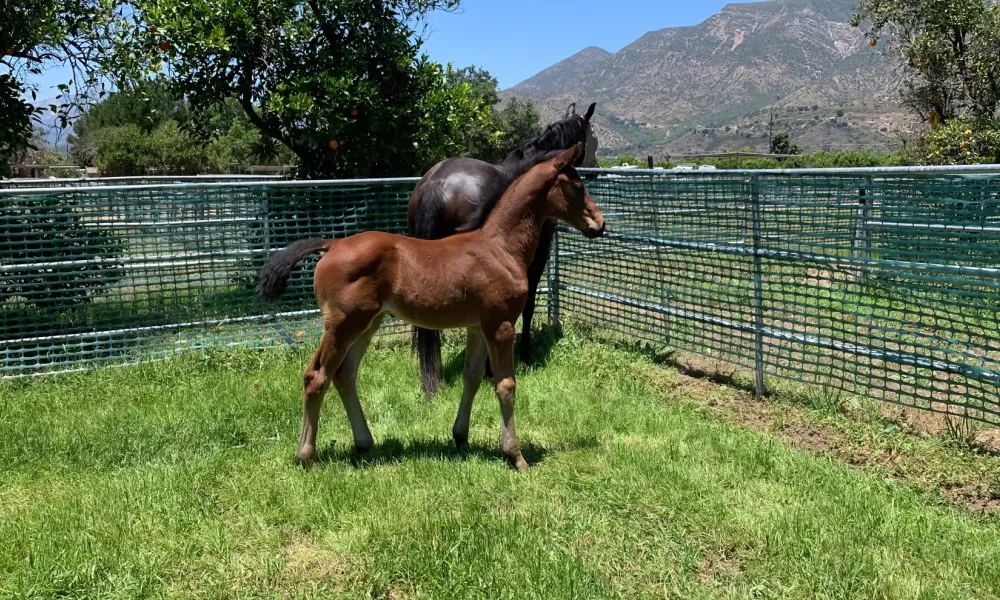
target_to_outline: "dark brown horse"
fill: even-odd
[[[449,158],[432,167],[417,184],[411,196],[408,209],[409,236],[423,239],[438,239],[482,227],[496,203],[511,183],[537,164],[579,143],[585,143],[585,151],[574,166],[596,166],[597,141],[590,124],[596,104],[591,104],[584,115],[577,115],[575,102],[569,106],[564,119],[549,126],[538,138],[529,141],[509,154],[498,166],[470,158]],[[531,363],[531,324],[535,309],[536,292],[548,258],[556,224],[549,220],[543,229],[536,255],[532,257],[528,272],[529,292],[524,311],[519,352],[522,362]],[[424,392],[427,397],[434,395],[440,386],[441,356],[441,338],[439,332],[417,327],[414,342],[419,358]]]
[[[461,453],[467,452],[469,422],[473,400],[482,380],[487,356],[492,360],[496,393],[501,409],[501,449],[516,470],[527,469],[513,425],[516,388],[514,373],[515,326],[529,295],[528,271],[547,219],[559,219],[592,238],[604,235],[605,220],[572,165],[583,152],[583,144],[537,166],[514,182],[499,200],[482,228],[435,241],[369,231],[338,240],[309,239],[296,242],[272,257],[261,271],[257,294],[265,301],[273,301],[283,293],[293,266],[311,252],[325,251],[314,271],[314,293],[323,318],[324,332],[320,346],[304,374],[304,415],[297,457],[307,463],[315,459],[316,435],[323,397],[332,381],[338,391],[351,426],[356,449],[363,453],[374,443],[357,395],[357,368],[386,313],[427,329],[466,328],[467,334],[463,395],[452,433]]]

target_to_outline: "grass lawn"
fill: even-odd
[[[350,432],[334,390],[328,395],[320,430],[321,462],[307,471],[293,462],[301,415],[301,372],[309,356],[291,351],[193,353],[152,365],[0,384],[0,598],[270,597],[415,598],[1000,598],[1000,522],[934,500],[932,495],[786,444],[770,434],[741,428],[678,393],[677,373],[628,351],[569,338],[554,344],[543,367],[519,370],[517,426],[532,471],[520,475],[508,469],[498,451],[498,410],[492,394],[484,385],[473,414],[470,458],[462,462],[453,450],[450,431],[460,393],[460,377],[429,405],[420,398],[416,361],[405,347],[386,345],[372,349],[361,369],[360,391],[378,448],[362,461],[352,456]],[[723,392],[714,385],[699,385],[701,396]]]

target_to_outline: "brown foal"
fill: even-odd
[[[604,219],[572,164],[584,146],[580,145],[536,166],[510,185],[481,229],[436,240],[425,240],[378,232],[365,232],[340,240],[313,239],[298,241],[274,256],[262,269],[257,294],[271,302],[282,294],[293,266],[311,252],[326,251],[314,270],[314,292],[324,320],[324,333],[318,350],[304,373],[304,414],[297,458],[308,463],[315,458],[316,437],[322,399],[332,380],[339,394],[351,426],[357,452],[367,452],[373,442],[357,393],[357,373],[360,362],[386,313],[425,329],[467,328],[463,394],[452,432],[460,453],[467,453],[470,416],[473,400],[482,380],[487,354],[491,361],[501,416],[501,449],[516,470],[529,467],[521,453],[515,429],[514,325],[525,304],[528,292],[527,268],[535,253],[545,219],[559,219],[593,239],[604,234]]]

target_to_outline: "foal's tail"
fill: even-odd
[[[295,242],[276,254],[265,264],[260,273],[257,289],[257,296],[266,302],[272,302],[276,300],[284,293],[292,268],[308,254],[322,250],[327,250],[332,241],[320,238],[312,238]]]
[[[432,184],[422,187],[421,200],[416,216],[410,227],[410,235],[415,238],[432,240],[447,237],[444,230],[445,200],[441,183]],[[440,387],[442,363],[441,352],[441,332],[434,330],[430,330],[414,327],[412,345],[417,350],[424,393],[428,399],[436,394]]]

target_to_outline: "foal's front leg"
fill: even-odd
[[[529,466],[522,456],[514,424],[514,409],[516,397],[516,383],[514,375],[514,357],[513,352],[515,332],[512,322],[506,320],[498,327],[485,329],[493,332],[487,336],[487,344],[491,361],[493,366],[495,387],[501,414],[501,450],[516,470],[521,471],[527,470]]]
[[[473,401],[483,379],[485,368],[485,362],[488,355],[486,341],[480,328],[468,328],[467,333],[467,342],[463,383],[463,392],[461,401],[453,428],[453,436],[458,450],[464,457],[467,453],[470,419]]]

